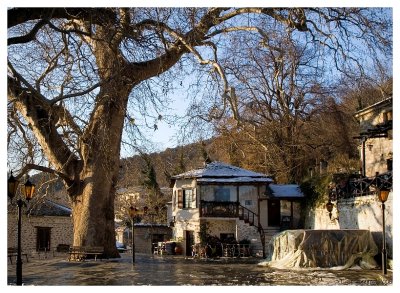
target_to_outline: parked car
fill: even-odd
[[[116,247],[119,253],[120,252],[126,252],[127,249],[125,245],[124,244],[117,241],[116,242]]]

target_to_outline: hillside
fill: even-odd
[[[211,156],[209,152],[211,141],[208,141],[204,143],[195,143],[184,146],[180,146],[176,148],[168,148],[161,152],[152,153],[147,155],[155,172],[158,185],[161,187],[168,187],[170,183],[169,178],[174,175],[184,172],[188,170],[201,167],[204,163],[207,156]],[[140,155],[135,155],[133,157],[122,159],[119,186],[125,188],[131,186],[141,186],[146,178],[146,173],[149,167],[144,157]],[[212,156],[215,160],[215,155]]]

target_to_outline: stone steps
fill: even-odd
[[[251,248],[254,256],[262,257],[263,247],[261,242],[260,235],[256,226],[249,225],[246,221],[239,219],[237,221],[238,228],[240,232],[239,238],[241,239],[246,238],[250,240],[251,244]],[[268,244],[271,238],[281,231],[279,227],[268,227],[264,229],[265,237],[266,251],[267,257],[269,252]]]

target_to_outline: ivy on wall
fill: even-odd
[[[304,195],[304,199],[301,203],[301,213],[300,220],[304,224],[305,218],[309,211],[314,209],[318,206],[321,205],[327,201],[328,195],[328,188],[329,184],[332,180],[332,174],[323,174],[325,175],[315,176],[307,179],[300,184],[300,189]]]

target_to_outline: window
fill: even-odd
[[[219,187],[214,190],[214,195],[215,201],[230,201],[230,189],[228,188]]]
[[[183,208],[192,208],[193,196],[193,191],[188,189],[184,189],[186,190],[183,190]]]
[[[386,112],[385,112],[381,115],[383,115],[383,123],[387,123],[388,121],[392,121],[392,111],[388,111]]]
[[[183,208],[194,208],[195,206],[193,203],[194,198],[192,189],[183,189],[178,190],[178,208],[182,209]]]
[[[178,191],[178,208],[181,209],[183,208],[183,191],[184,190],[180,189]]]
[[[252,200],[245,200],[245,206],[252,206]]]

